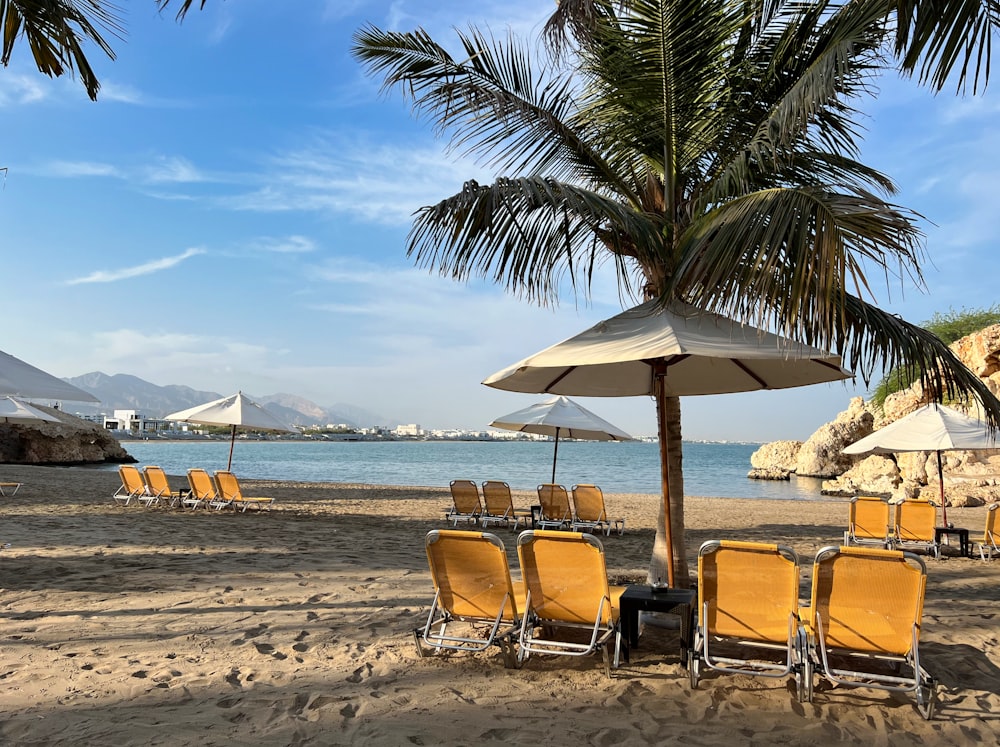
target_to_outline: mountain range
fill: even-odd
[[[104,413],[111,415],[114,410],[134,410],[148,417],[161,418],[171,413],[230,395],[198,390],[182,385],[159,386],[132,375],[124,374],[107,375],[98,371],[64,380],[92,394],[102,401],[98,404],[74,403],[64,408],[75,413],[90,415]],[[259,396],[246,392],[247,396],[264,406],[277,417],[292,425],[308,426],[334,424],[345,424],[356,427],[369,427],[375,425],[393,427],[399,423],[385,420],[379,415],[355,406],[341,403],[324,407],[302,397],[284,393]]]

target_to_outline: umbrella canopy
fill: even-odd
[[[505,390],[587,396],[618,396],[653,395],[657,407],[666,536],[668,582],[673,586],[673,564],[667,464],[666,397],[788,388],[852,378],[852,374],[841,366],[841,357],[679,302],[666,307],[651,301],[623,312],[488,377],[483,384]]]
[[[223,425],[231,427],[231,443],[227,470],[231,469],[233,449],[237,427],[255,430],[283,431],[297,433],[298,429],[288,425],[247,396],[239,392],[233,395],[167,415],[166,420],[195,423],[206,425]]]
[[[587,440],[616,441],[631,440],[631,436],[565,396],[556,396],[496,419],[489,425],[505,429],[555,437],[555,447],[553,459],[552,482],[555,483],[556,466],[559,437]]]
[[[0,398],[0,422],[14,424],[36,424],[42,422],[60,422],[58,418],[10,396]]]
[[[100,401],[97,397],[39,369],[7,353],[0,351],[0,395],[11,395],[28,398],[94,402]]]
[[[1000,448],[996,432],[989,429],[984,422],[970,417],[954,409],[936,404],[928,404],[843,449],[843,453],[850,454],[932,451],[936,452],[943,520],[947,524],[941,452],[949,450],[983,450]]]

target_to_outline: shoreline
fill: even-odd
[[[645,634],[631,661],[607,679],[597,658],[534,657],[520,670],[505,670],[498,653],[418,658],[410,633],[427,613],[433,594],[422,540],[428,530],[443,527],[448,488],[242,480],[249,492],[276,498],[275,510],[259,514],[188,512],[115,506],[116,472],[81,468],[2,465],[0,479],[25,483],[15,497],[0,498],[0,539],[13,545],[0,552],[0,661],[6,696],[0,742],[25,745],[140,744],[191,745],[467,744],[493,740],[542,740],[551,744],[647,744],[682,740],[699,745],[827,744],[906,745],[1000,741],[1000,652],[994,615],[1000,601],[1000,564],[955,557],[928,561],[929,574],[921,652],[924,664],[940,681],[938,715],[924,722],[907,695],[819,686],[813,703],[799,705],[783,680],[709,675],[692,691],[676,655],[676,631],[654,629]],[[688,497],[685,502],[689,562],[703,540],[721,538],[788,543],[801,555],[806,593],[812,555],[823,545],[838,544],[848,516],[845,499],[802,501]],[[606,494],[609,514],[626,516],[625,536],[602,537],[610,576],[627,579],[645,575],[660,497],[646,494]],[[956,524],[981,534],[983,508],[948,511]],[[516,569],[515,533],[495,530]],[[515,505],[522,507],[531,493],[514,490]]]

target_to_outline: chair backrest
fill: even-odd
[[[503,620],[512,621],[519,619],[519,610],[504,545],[496,535],[482,532],[455,530],[433,530],[426,535],[425,548],[434,585],[439,594],[439,604],[454,616],[495,619],[503,606]]]
[[[542,620],[593,625],[601,608],[601,622],[607,624],[617,619],[618,611],[613,607],[608,584],[604,549],[599,540],[590,534],[544,530],[527,530],[519,534],[517,544],[520,567],[531,610]]]
[[[486,512],[491,515],[496,516],[513,516],[513,503],[510,488],[508,483],[501,481],[485,481],[482,485],[482,491]]]
[[[851,534],[857,538],[878,539],[885,539],[891,530],[894,523],[893,516],[893,507],[886,501],[876,497],[861,496],[853,498],[850,503],[850,518]]]
[[[852,547],[829,547],[819,550],[814,563],[809,625],[816,630],[816,617],[820,616],[827,646],[859,652],[901,656],[909,653],[914,643],[914,624],[918,631],[922,615],[926,582],[926,566],[918,556],[896,550]]]
[[[146,485],[140,472],[134,465],[121,465],[119,468],[119,474],[122,481],[123,488],[131,495],[142,495],[146,493]]]
[[[571,512],[569,494],[564,486],[556,484],[542,484],[537,487],[537,492],[541,508],[542,518],[552,520],[571,519]]]
[[[204,469],[196,468],[192,468],[187,471],[188,482],[192,492],[193,497],[207,501],[215,500],[218,496],[216,487],[210,475]]]
[[[481,513],[482,509],[478,487],[474,481],[470,480],[453,480],[449,483],[455,509],[457,513],[470,515]]]
[[[242,492],[237,479],[235,475],[229,471],[224,471],[220,470],[215,472],[215,481],[217,486],[217,490],[221,498],[228,501],[233,500],[238,501],[243,499]]]
[[[896,506],[896,539],[904,542],[908,541],[919,542],[933,542],[935,535],[935,528],[937,513],[936,504],[930,501],[909,499],[903,501]]]
[[[995,526],[998,513],[998,508],[1000,508],[1000,503],[994,503],[987,507],[987,511],[986,520],[983,537],[983,543],[989,546],[997,546],[998,533]]]
[[[147,486],[150,492],[155,495],[170,495],[171,491],[168,479],[164,471],[158,466],[149,465],[144,467],[143,472]]]
[[[788,640],[790,615],[798,615],[800,571],[798,555],[791,548],[775,544],[734,541],[708,541],[700,547],[698,559],[699,618],[705,614],[708,634],[762,642],[783,643]]]
[[[602,490],[598,486],[590,484],[580,484],[572,486],[572,497],[576,518],[581,521],[590,522],[598,522],[607,521],[607,514]]]

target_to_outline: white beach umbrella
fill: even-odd
[[[0,422],[14,424],[33,424],[43,422],[60,422],[59,419],[45,412],[15,398],[9,396],[0,398]]]
[[[5,352],[0,351],[0,395],[11,395],[23,398],[99,402],[98,398],[87,392],[23,361]]]
[[[852,374],[841,366],[841,357],[679,302],[663,307],[649,301],[606,320],[581,333],[518,362],[488,377],[483,384],[503,390],[583,396],[653,396],[656,402],[667,547],[671,548],[665,397],[789,388],[852,378]],[[668,549],[667,565],[668,581],[673,586],[673,553]]]
[[[844,448],[843,453],[848,454],[913,452],[932,451],[936,452],[943,523],[947,526],[941,452],[951,450],[988,450],[1000,448],[997,438],[997,432],[989,429],[983,421],[968,416],[954,409],[938,404],[930,404],[919,408],[890,424]]]
[[[552,473],[552,482],[555,483],[559,437],[587,440],[612,441],[632,440],[631,436],[577,403],[561,395],[543,401],[496,419],[489,425],[505,429],[555,437]]]
[[[195,423],[206,425],[220,425],[231,426],[231,441],[227,471],[231,468],[236,431],[238,427],[255,430],[281,431],[299,433],[298,429],[283,422],[262,406],[240,392],[233,395],[167,415],[164,420]]]

